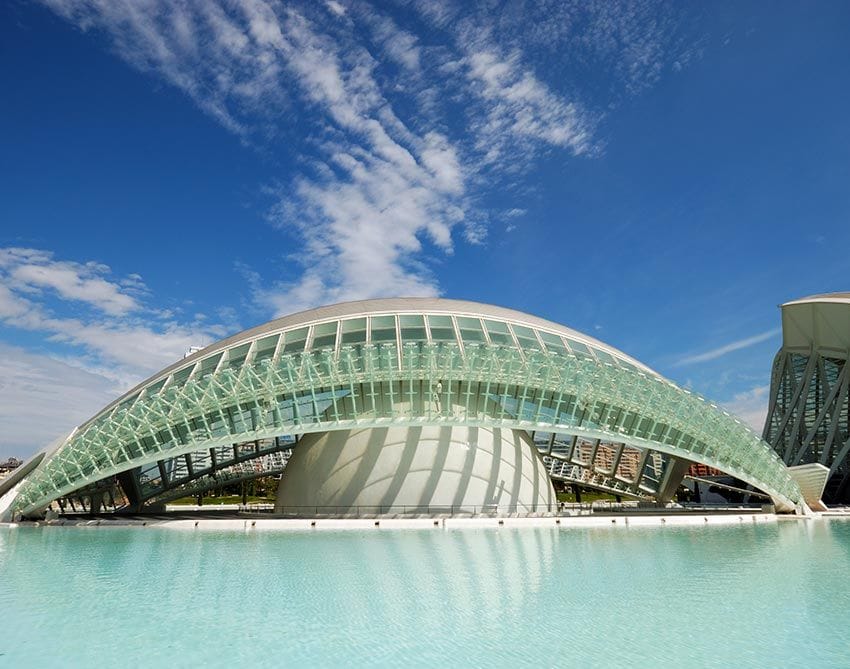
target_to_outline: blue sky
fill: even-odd
[[[803,295],[849,289],[850,278],[850,6],[845,2],[790,3],[554,2],[265,2],[53,0],[32,4],[13,0],[0,6],[0,457],[28,455],[83,420],[120,392],[197,346],[285,313],[342,300],[391,295],[437,295],[494,303],[530,312],[592,334],[758,424],[764,416],[771,360],[780,344],[778,304]]]

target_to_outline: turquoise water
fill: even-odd
[[[270,533],[188,532],[148,528],[0,528],[0,667],[127,666],[446,666],[719,667],[850,667],[850,634],[845,626],[850,604],[850,521],[816,521],[722,527],[627,529],[529,529]]]

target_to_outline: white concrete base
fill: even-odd
[[[9,528],[29,526],[95,528],[148,528],[184,531],[206,531],[243,533],[273,531],[283,532],[292,531],[303,532],[307,531],[458,530],[544,528],[558,529],[607,528],[615,529],[746,525],[772,523],[781,520],[813,520],[817,518],[760,513],[695,515],[689,514],[648,515],[638,514],[573,516],[516,517],[383,518],[283,518],[181,519],[169,520],[153,519],[145,522],[139,519],[74,521],[59,520],[0,525]]]
[[[294,450],[285,470],[278,490],[275,512],[299,515],[393,513],[424,513],[428,514],[493,511],[502,514],[554,511],[557,504],[552,484],[532,442],[525,431],[494,428],[421,426],[360,429],[305,435]]]
[[[828,510],[821,498],[830,473],[829,468],[818,463],[807,464],[788,467],[788,471],[791,476],[799,485],[805,501],[808,506],[812,511],[821,512]]]
[[[18,491],[22,484],[22,482],[17,484],[1,497],[0,495],[0,522],[7,522],[12,520],[12,515],[10,511],[11,506],[15,499]]]
[[[242,512],[271,511],[274,505],[270,503],[266,504],[260,503],[253,503],[245,505],[239,504],[217,504],[207,503],[202,505],[192,504],[166,504],[165,509],[166,513],[186,513],[195,512],[226,511],[235,513]]]

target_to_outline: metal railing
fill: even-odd
[[[553,504],[549,506],[507,505],[489,504],[491,505],[373,505],[333,506],[284,506],[273,509],[273,515],[287,517],[343,517],[348,518],[382,516],[426,516],[430,517],[453,516],[527,516],[531,517],[556,515],[559,511],[559,505]]]

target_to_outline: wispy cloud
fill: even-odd
[[[700,353],[684,357],[680,359],[673,364],[674,367],[680,367],[714,360],[730,353],[756,345],[774,337],[781,332],[781,328],[774,328],[760,334],[730,342],[719,347]]]
[[[68,432],[117,396],[123,388],[111,379],[66,363],[44,354],[29,352],[19,347],[0,344],[0,424],[3,428],[0,434],[0,460],[10,456],[22,457]]]
[[[202,322],[194,316],[188,322],[178,323],[172,314],[149,307],[143,302],[147,289],[138,274],[123,278],[114,278],[109,267],[95,262],[78,262],[55,258],[52,253],[40,249],[2,248],[0,252],[0,322],[6,327],[42,333],[51,342],[69,347],[73,355],[66,354],[73,365],[93,371],[125,387],[181,357],[190,346],[212,342],[214,337],[226,334],[220,326]],[[78,304],[71,317],[69,306]]]
[[[442,290],[434,267],[460,243],[484,244],[493,221],[510,229],[526,212],[503,197],[522,188],[522,177],[543,153],[559,153],[565,158],[597,155],[597,131],[616,95],[629,95],[655,83],[664,68],[687,59],[673,48],[677,20],[664,0],[502,2],[437,0],[420,4],[387,5],[358,0],[293,1],[257,0],[213,1],[41,0],[80,31],[103,37],[111,50],[131,66],[176,89],[246,145],[268,155],[283,151],[291,171],[258,187],[270,195],[268,222],[296,236],[299,242],[276,266],[268,257],[262,267],[244,268],[255,301],[270,316],[330,302],[386,295],[438,295]],[[228,325],[160,308],[139,274],[116,276],[107,265],[84,258],[58,258],[44,249],[0,249],[0,325],[40,334],[48,353],[8,349],[0,352],[0,400],[5,428],[16,440],[24,440],[27,420],[40,425],[30,436],[44,441],[70,427],[129,385],[180,357],[189,346],[208,343],[239,327],[232,315],[221,315]],[[33,407],[49,406],[63,394],[68,412],[35,417]],[[485,204],[494,188],[502,195],[496,211]],[[603,94],[577,81],[605,81]]]
[[[38,293],[44,290],[53,290],[60,298],[86,303],[110,315],[122,315],[138,309],[139,305],[131,293],[145,290],[137,275],[130,277],[121,285],[110,282],[103,277],[109,272],[109,267],[93,262],[82,264],[75,262],[54,260],[52,254],[41,250],[18,248],[0,249],[0,269],[9,287],[28,293]]]
[[[401,66],[409,73],[420,74],[423,60],[423,51],[417,36],[400,28],[392,18],[378,14],[370,10],[358,11],[358,17],[371,29],[373,37],[387,58]]]
[[[523,67],[520,56],[516,53],[503,57],[489,49],[471,52],[466,61],[472,90],[484,101],[484,118],[473,123],[477,149],[483,153],[484,159],[488,164],[503,160],[506,147],[514,147],[517,141],[530,141],[567,149],[578,156],[589,149],[592,124],[589,114],[577,103],[568,101],[555,94],[528,69]]]
[[[471,244],[486,241],[488,222],[501,218],[481,205],[490,187],[508,188],[542,151],[559,150],[570,156],[591,154],[596,147],[595,131],[611,100],[584,94],[558,67],[547,73],[559,53],[560,68],[596,67],[608,73],[620,89],[632,91],[653,83],[667,60],[676,19],[660,1],[504,3],[431,2],[397,11],[361,0],[281,3],[252,0],[237,2],[102,2],[98,0],[42,0],[80,29],[105,34],[116,53],[130,64],[180,89],[204,111],[247,142],[270,149],[269,137],[286,137],[286,147],[305,167],[282,180],[269,218],[273,224],[299,234],[301,267],[284,280],[262,280],[255,296],[261,304],[277,313],[331,301],[394,294],[432,295],[441,292],[433,268],[435,255],[451,254],[459,234]],[[529,43],[546,53],[542,61],[527,51]]]
[[[153,297],[139,274],[116,277],[108,266],[95,261],[77,261],[55,257],[51,251],[28,248],[0,248],[0,329],[38,333],[41,342],[36,351],[0,343],[0,458],[10,455],[23,456],[59,437],[147,376],[180,359],[191,346],[206,345],[240,328],[226,309],[219,316],[227,325],[208,320],[197,312],[181,319],[172,311],[152,307]]]
[[[769,385],[760,385],[735,395],[731,401],[724,403],[725,408],[740,418],[754,429],[757,433],[761,434],[767,414],[769,395]]]

